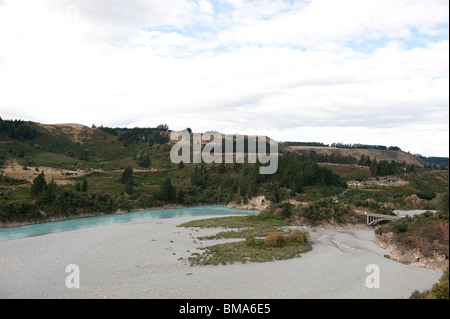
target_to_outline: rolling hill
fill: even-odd
[[[404,187],[377,189],[373,191],[355,190],[352,197],[345,199],[351,201],[368,196],[381,201],[389,200],[399,207],[411,204],[405,200],[415,194],[426,202],[420,204],[433,206],[432,200],[439,194],[448,190],[448,171],[434,169],[412,155],[396,150],[336,149],[328,147],[289,147],[279,143],[278,171],[268,175],[259,174],[260,163],[254,164],[225,163],[201,164],[187,163],[174,164],[170,159],[170,151],[174,142],[170,140],[168,125],[160,125],[155,128],[123,128],[91,127],[70,123],[52,125],[16,120],[4,120],[0,119],[0,223],[38,221],[76,216],[172,205],[227,205],[231,203],[245,206],[253,198],[260,197],[271,203],[282,205],[284,201],[309,202],[341,194],[347,187],[347,180],[367,180],[394,174],[407,181]],[[376,165],[358,164],[362,157],[365,161],[369,156]],[[315,153],[323,156],[310,156]],[[378,207],[386,207],[381,203]]]
[[[413,164],[422,167],[428,164],[427,162],[411,154],[402,151],[394,150],[363,149],[357,149],[353,148],[351,149],[331,147],[311,146],[287,146],[288,149],[304,154],[312,152],[315,152],[319,154],[332,155],[332,154],[344,157],[347,156],[352,156],[359,160],[362,155],[370,156],[372,159],[392,161],[404,162],[407,164]]]

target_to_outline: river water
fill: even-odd
[[[217,215],[244,215],[260,213],[255,210],[240,210],[230,209],[220,206],[201,206],[197,207],[140,211],[123,214],[112,214],[90,217],[78,218],[52,222],[48,222],[23,226],[4,228],[0,228],[0,241],[17,238],[29,237],[86,228],[91,227],[95,227],[118,223],[124,223],[142,221],[153,219],[159,219],[181,217]]]

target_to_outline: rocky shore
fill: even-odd
[[[416,266],[428,268],[438,270],[444,270],[449,263],[449,261],[444,254],[439,254],[435,253],[430,257],[424,256],[418,248],[411,249],[401,245],[395,241],[395,236],[393,232],[389,232],[381,235],[375,234],[375,240],[382,248],[387,250],[390,254],[390,259],[400,262],[410,264]]]

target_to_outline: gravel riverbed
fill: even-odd
[[[184,222],[202,217],[181,217],[110,225],[24,238],[7,240],[0,243],[0,298],[186,298],[190,299],[251,298],[259,299],[274,298],[338,298],[347,299],[370,298],[408,298],[414,290],[430,289],[439,279],[443,272],[404,264],[385,258],[389,253],[375,243],[373,230],[350,229],[344,230],[310,230],[312,250],[295,259],[282,261],[211,266],[190,266],[186,259],[200,247],[212,245],[221,241],[211,240],[200,241],[197,237],[215,233],[220,229],[198,229],[176,227]],[[66,285],[66,278],[74,274],[65,270],[70,263],[79,266],[80,287],[69,289]],[[367,277],[376,273],[366,272],[367,265],[376,265],[379,270],[379,288],[368,288],[366,284]]]

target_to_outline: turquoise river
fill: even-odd
[[[259,212],[255,210],[240,210],[230,209],[220,206],[201,206],[197,207],[151,210],[130,212],[125,214],[110,214],[98,216],[69,219],[60,221],[50,222],[5,228],[0,228],[0,241],[18,238],[35,236],[58,232],[73,230],[91,227],[96,227],[116,223],[123,223],[141,221],[152,219],[158,219],[195,216],[211,216],[242,215],[255,214]]]

